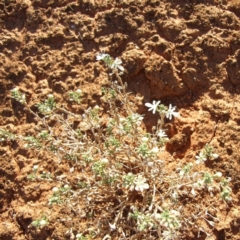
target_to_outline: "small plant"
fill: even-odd
[[[11,90],[11,92],[12,98],[19,102],[23,104],[26,104],[26,98],[25,94],[20,93],[19,89],[17,88],[15,88]]]
[[[33,180],[37,178],[37,172],[39,167],[37,166],[39,165],[34,165],[32,169],[33,170],[33,174],[28,175],[27,178]]]
[[[77,91],[73,91],[69,92],[69,100],[73,102],[77,102],[79,105],[81,102],[82,91],[79,89],[75,90]]]
[[[41,173],[39,173],[39,167],[38,165],[34,165],[32,169],[32,172],[34,173],[29,174],[27,177],[27,179],[32,180],[36,180],[36,179],[40,180],[42,179],[51,180],[52,178],[51,174],[49,171],[48,173],[44,171]]]
[[[50,172],[48,172],[42,171],[44,172],[40,173],[39,177],[41,178],[39,179],[43,179],[52,180],[53,177],[52,176]]]
[[[190,163],[188,164],[183,166],[180,170],[179,174],[182,179],[184,177],[187,176],[189,177],[189,175],[192,169],[193,165],[194,164]]]
[[[32,222],[32,223],[30,224],[36,228],[42,228],[48,225],[49,224],[48,220],[46,216],[42,216],[40,219],[37,219]]]
[[[180,217],[180,213],[178,211],[172,210],[168,211],[170,210],[165,209],[161,214],[157,213],[154,216],[155,218],[160,224],[162,226],[169,230],[177,229],[181,227]]]
[[[62,204],[63,202],[68,200],[68,198],[70,198],[72,194],[71,191],[71,187],[70,189],[69,185],[65,184],[64,186],[60,188],[54,187],[52,190],[53,194],[51,198],[49,200],[49,205],[56,204]]]
[[[220,183],[221,191],[220,195],[221,199],[227,202],[233,201],[232,200],[231,194],[232,190],[228,185],[231,180],[230,178],[226,179],[224,177]]]
[[[96,176],[100,175],[100,176],[105,174],[106,168],[109,162],[106,158],[102,159],[101,160],[94,163],[92,167],[92,169],[94,173]]]
[[[154,224],[151,217],[149,216],[151,215],[145,214],[144,214],[136,210],[131,214],[130,213],[130,217],[136,220],[137,222],[137,228],[139,231],[143,231],[154,226]]]
[[[0,129],[0,142],[14,140],[15,139],[15,135],[10,132],[3,129]]]
[[[49,205],[56,204],[61,204],[63,202],[61,197],[61,193],[59,189],[60,188],[55,187],[52,189],[53,193],[52,197],[49,199]]]
[[[47,99],[44,102],[37,104],[38,109],[40,113],[44,115],[48,115],[51,114],[56,107],[56,103],[53,95],[51,94],[49,94]]]
[[[203,163],[209,158],[211,160],[216,159],[218,158],[218,154],[214,153],[213,147],[207,144],[204,149],[204,150],[200,152],[198,156],[196,156],[196,160],[197,158],[196,163],[199,164]]]
[[[38,149],[38,150],[42,148],[42,145],[40,141],[38,141],[40,140],[32,136],[26,136],[28,137],[24,137],[24,141],[27,142],[24,146],[26,148],[34,148]]]
[[[44,171],[40,171],[38,165],[33,166],[32,172],[27,178],[36,181],[49,181],[53,184],[52,195],[48,200],[49,210],[53,209],[51,205],[58,204],[69,209],[76,214],[80,213],[90,221],[96,222],[91,230],[96,238],[107,239],[151,239],[176,240],[181,238],[183,232],[187,232],[189,226],[196,225],[199,218],[208,222],[205,212],[211,207],[209,201],[204,201],[204,196],[208,196],[227,203],[232,200],[231,194],[230,179],[223,178],[221,172],[214,172],[206,167],[203,163],[218,158],[212,146],[208,144],[199,152],[196,158],[186,164],[176,163],[176,170],[172,171],[167,161],[161,157],[166,143],[169,139],[165,131],[165,118],[171,119],[181,117],[172,104],[166,106],[158,100],[145,104],[153,114],[159,113],[159,122],[150,132],[146,132],[143,122],[144,117],[136,112],[134,102],[126,91],[126,85],[119,76],[125,71],[119,58],[113,59],[109,54],[101,53],[97,55],[97,60],[104,62],[109,71],[109,86],[105,86],[102,90],[101,104],[89,107],[81,114],[71,112],[67,109],[58,106],[53,95],[48,95],[45,101],[37,104],[39,114],[32,111],[28,106],[25,96],[17,88],[11,91],[12,97],[24,105],[27,110],[39,120],[38,128],[33,136],[14,135],[6,130],[0,129],[0,141],[8,141],[13,140],[23,143],[23,146],[35,153],[45,153],[53,161],[60,165],[62,161],[70,167],[61,175]],[[181,199],[188,199],[192,203],[197,195],[202,200],[201,211],[195,216],[189,209],[185,210],[189,205]],[[78,104],[81,109],[82,90],[68,92],[69,100]],[[89,235],[78,233],[79,229],[70,229],[71,237],[81,240],[93,238]],[[39,228],[46,226],[49,222],[44,215],[42,218],[33,221],[32,225]],[[108,111],[104,111],[107,105]],[[211,217],[217,221],[217,217]],[[79,123],[76,128],[75,123]]]

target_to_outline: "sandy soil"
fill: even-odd
[[[101,87],[106,85],[104,66],[96,60],[96,53],[101,51],[122,59],[125,71],[122,79],[128,83],[128,89],[136,98],[139,113],[145,115],[145,124],[148,130],[157,122],[157,118],[148,112],[143,103],[158,99],[167,105],[171,103],[178,108],[182,117],[168,123],[170,138],[167,149],[174,162],[190,162],[206,143],[211,143],[220,157],[215,161],[211,162],[207,167],[221,172],[232,179],[233,203],[211,202],[222,209],[216,213],[220,220],[209,239],[230,240],[240,240],[240,153],[240,0],[167,0],[163,1],[155,0],[139,1],[125,0],[121,1],[67,0],[1,0],[0,8],[0,127],[25,135],[31,134],[37,123],[33,116],[25,111],[22,105],[11,99],[10,90],[17,86],[26,94],[28,106],[34,109],[36,104],[51,92],[61,104],[74,112],[78,112],[78,107],[67,102],[67,92],[79,88],[83,91],[83,103],[85,107],[100,104]],[[69,166],[65,164],[59,165],[55,163],[46,154],[41,153],[37,156],[14,141],[0,144],[0,239],[71,239],[70,228],[75,234],[78,230],[90,228],[95,222],[60,205],[52,206],[50,224],[45,228],[38,231],[31,228],[30,223],[44,213],[50,212],[48,201],[54,183],[48,182],[28,181],[27,176],[31,173],[33,165],[39,164],[41,171],[48,171],[54,174],[69,172]],[[194,228],[183,234],[184,239],[197,239]],[[195,211],[195,202],[187,202],[189,211]],[[203,221],[202,226],[210,232],[212,228]],[[74,181],[70,175],[68,181]],[[205,234],[198,239],[205,239]],[[209,202],[216,201],[209,198]]]

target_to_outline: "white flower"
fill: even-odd
[[[177,107],[170,105],[172,104],[169,104],[169,108],[166,112],[166,117],[170,119],[171,121],[173,115],[175,117],[180,117],[180,114],[177,112],[175,112],[176,108]]]
[[[196,164],[199,164],[207,160],[206,156],[204,156],[206,155],[202,153],[204,152],[200,152],[198,157],[197,155],[196,157],[197,161],[196,159]]]
[[[114,231],[116,228],[116,224],[115,223],[113,224],[109,223],[109,224],[111,231]]]
[[[97,57],[96,55],[96,60],[102,60],[106,57],[110,55],[103,53],[98,53]]]
[[[155,99],[152,104],[150,103],[145,103],[145,106],[149,108],[148,112],[149,111],[153,111],[153,113],[154,115],[156,111],[158,106],[160,103],[160,101],[157,101],[156,103]]]
[[[149,186],[146,182],[146,178],[141,175],[138,175],[136,179],[135,177],[134,184],[136,185],[135,188],[136,191],[141,191],[141,193],[144,189],[148,189],[149,187]]]
[[[122,64],[122,60],[118,58],[116,58],[112,64],[111,66],[112,70],[113,68],[117,69],[117,67],[120,71],[124,71],[124,68],[120,65]]]
[[[159,132],[157,135],[158,137],[163,138],[168,138],[165,132],[165,130],[164,132],[161,128]]]

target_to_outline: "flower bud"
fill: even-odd
[[[220,156],[218,154],[214,153],[212,155],[211,153],[211,157],[214,159],[216,159]]]
[[[146,137],[142,137],[142,142],[148,142],[148,138]]]
[[[220,172],[218,172],[213,176],[218,177],[222,177],[222,173]]]
[[[34,165],[33,167],[33,171],[37,171],[38,169],[38,165]]]
[[[109,160],[106,158],[102,158],[101,161],[102,163],[107,164],[109,163]]]
[[[158,153],[159,151],[158,147],[154,147],[151,151],[153,153]]]
[[[55,187],[51,190],[55,193],[59,191],[60,190],[56,187]]]
[[[47,225],[47,221],[43,219],[39,222],[39,223],[42,228],[44,226]]]
[[[197,195],[197,194],[194,189],[195,188],[192,188],[191,193],[195,198]]]

